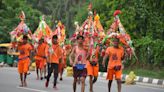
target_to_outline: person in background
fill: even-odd
[[[62,74],[63,76],[64,68],[66,68],[66,49],[64,44],[62,51],[62,62],[59,62],[59,69],[60,81],[64,80],[63,79]]]
[[[86,60],[88,60],[87,65],[87,73],[89,77],[90,91],[91,92],[93,92],[93,84],[97,81],[99,69],[98,57],[99,55],[99,46],[96,44],[97,40],[96,42],[96,37],[94,37],[94,40],[95,44],[94,45],[96,46],[90,46],[89,51],[89,57],[87,58],[90,58]]]
[[[35,58],[36,68],[37,79],[39,79],[39,69],[40,71],[40,80],[43,80],[43,72],[44,74],[44,78],[46,76],[45,73],[45,67],[46,69],[45,65],[46,67],[47,53],[46,55],[47,51],[46,53],[47,49],[46,51],[47,47],[47,45],[48,44],[44,43],[44,39],[40,39],[39,42],[39,44],[36,50],[36,54],[34,58]]]

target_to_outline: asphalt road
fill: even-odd
[[[4,68],[0,68],[0,92],[73,92],[72,87],[72,83],[73,79],[72,77],[68,77],[64,76],[63,79],[63,81],[58,81],[58,83],[57,85],[59,89],[58,90],[54,90],[52,87],[53,80],[52,82],[52,79],[48,88],[44,88],[45,80],[36,80],[36,75],[34,71],[32,71],[30,75],[29,74],[27,80],[28,86],[26,87],[19,87],[19,82],[20,84],[19,78],[19,74],[18,76],[17,69],[15,68],[2,67]],[[122,87],[122,92],[164,92],[164,86],[147,85],[147,84],[138,83],[135,85],[127,85],[123,84]],[[95,85],[94,86],[94,92],[108,92],[107,87],[107,80],[106,82],[105,78],[99,78]],[[115,81],[114,80],[112,87],[112,92],[117,92],[117,86]],[[89,84],[88,79],[87,77],[86,84],[85,92],[89,92]],[[80,92],[80,85],[77,86],[77,91],[75,92]]]

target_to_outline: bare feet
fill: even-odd
[[[90,90],[90,92],[93,92],[93,90]]]
[[[60,78],[60,82],[61,81],[64,79]]]
[[[56,90],[60,90],[55,86],[52,87]]]
[[[24,87],[27,87],[27,83],[25,81],[24,83]]]
[[[39,77],[37,77],[36,80],[39,80]]]
[[[41,77],[40,80],[43,80],[43,77]]]
[[[39,77],[38,74],[36,80],[39,80]]]
[[[23,84],[20,84],[19,87],[23,87]]]
[[[48,80],[47,82],[46,80],[45,87],[47,88],[49,84]]]
[[[24,84],[22,80],[21,83],[19,86],[19,87],[23,87],[24,85],[22,84]]]

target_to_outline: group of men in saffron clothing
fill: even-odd
[[[49,86],[50,79],[52,72],[54,75],[53,89],[58,89],[57,86],[57,81],[59,72],[60,74],[60,80],[63,80],[62,77],[63,70],[66,65],[66,59],[67,55],[65,54],[66,50],[65,50],[59,45],[58,40],[58,36],[56,35],[55,34],[52,38],[52,46],[47,45],[47,44],[42,38],[39,42],[38,48],[34,49],[34,47],[29,43],[28,42],[28,38],[25,34],[23,37],[23,42],[21,42],[18,46],[18,51],[20,52],[18,64],[18,71],[20,75],[21,87],[26,87],[27,85],[27,80],[26,82],[27,75],[28,69],[29,71],[30,59],[31,51],[35,51],[34,59],[36,63],[36,67],[37,79],[43,80],[44,78],[46,79],[45,83],[45,87]],[[93,84],[97,81],[99,69],[99,60],[98,62],[100,51],[100,47],[99,45],[91,46],[90,44],[90,40],[83,36],[84,35],[79,35],[72,41],[73,43],[70,49],[71,49],[70,53],[68,53],[70,65],[73,67],[73,79],[74,77],[73,84],[73,92],[76,92],[76,86],[78,81],[80,80],[81,82],[81,92],[85,92],[85,80],[88,75],[89,77],[89,83],[90,89],[88,91],[93,92]],[[107,76],[106,78],[108,81],[108,92],[110,92],[112,81],[115,78],[117,81],[118,87],[118,92],[121,92],[121,83],[122,65],[122,61],[124,58],[124,51],[123,47],[119,46],[119,39],[116,35],[113,40],[113,46],[107,47],[105,51],[105,55],[103,57],[102,65],[105,67],[106,62],[108,57],[109,57],[107,72]],[[94,41],[98,43],[98,39],[97,37],[93,37]]]

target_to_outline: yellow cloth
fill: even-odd
[[[69,66],[66,68],[67,72],[67,76],[73,76],[73,67],[69,67]]]
[[[0,47],[11,47],[13,45],[10,43],[2,43],[4,44],[0,44]]]
[[[34,61],[29,68],[30,71],[35,71],[35,70],[36,65]]]
[[[130,71],[130,72],[126,80],[125,81],[126,84],[131,84],[135,83],[135,80],[136,76],[133,71]]]

